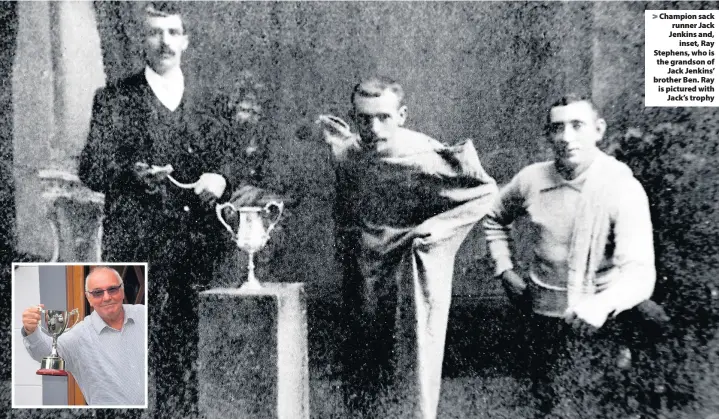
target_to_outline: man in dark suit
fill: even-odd
[[[261,190],[250,185],[240,185],[232,169],[243,170],[242,156],[234,152],[233,124],[217,112],[210,98],[201,98],[185,78],[180,67],[182,55],[189,43],[177,3],[168,3],[146,7],[143,22],[146,69],[96,92],[88,142],[80,158],[79,177],[91,189],[105,194],[105,217],[103,225],[103,260],[112,262],[129,261],[149,262],[148,284],[150,293],[151,351],[150,365],[156,385],[155,412],[161,417],[190,417],[196,414],[197,293],[206,288],[222,253],[231,245],[215,215],[214,202],[232,199],[236,205],[251,203],[259,197]],[[172,175],[181,182],[197,182],[193,190],[177,188],[166,179],[168,171],[157,169],[166,165],[172,165]]]

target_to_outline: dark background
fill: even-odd
[[[230,90],[247,70],[267,86],[265,123],[273,128],[267,142],[270,168],[278,187],[300,201],[291,219],[285,220],[284,254],[276,262],[278,280],[306,282],[311,297],[323,298],[339,296],[337,268],[333,261],[332,210],[334,180],[327,152],[313,123],[318,114],[327,112],[344,117],[349,109],[349,93],[361,76],[374,73],[387,74],[399,80],[408,92],[409,126],[448,143],[472,137],[488,172],[501,183],[530,161],[543,158],[544,145],[540,132],[547,102],[566,90],[590,90],[593,82],[594,26],[596,12],[592,3],[566,4],[497,2],[493,3],[267,2],[205,2],[184,4],[190,47],[185,56],[185,70],[197,79],[207,94]],[[143,67],[130,17],[141,4],[97,3],[97,9],[106,75],[111,81]],[[483,292],[484,275],[458,275],[455,294],[470,295]],[[458,267],[460,273],[472,271],[485,252],[483,243],[474,239]]]

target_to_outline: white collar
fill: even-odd
[[[145,66],[145,76],[148,82],[151,86],[154,84],[159,85],[165,88],[169,86],[182,89],[184,88],[184,76],[181,69],[177,67],[162,75],[159,74],[153,70],[150,66]]]
[[[90,321],[95,331],[99,334],[106,328],[117,330],[108,325],[100,316],[94,309],[90,316]],[[124,314],[123,327],[129,322],[135,323],[134,315],[128,312],[125,308],[127,305],[123,304],[123,310]]]
[[[173,69],[162,75],[158,74],[150,67],[146,65],[144,73],[147,81],[152,91],[163,104],[173,112],[179,106],[184,92],[184,75],[179,67]]]

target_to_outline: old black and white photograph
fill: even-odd
[[[0,354],[6,372],[1,395],[8,418],[437,419],[719,419],[719,119],[715,54],[719,6],[711,1],[130,1],[40,0],[0,2],[0,258],[3,333]],[[51,288],[38,273],[56,270]],[[69,331],[74,306],[81,327]]]

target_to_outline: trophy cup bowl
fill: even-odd
[[[60,335],[69,330],[79,321],[79,314],[78,309],[74,309],[70,312],[62,310],[46,310],[40,306],[41,319],[39,324],[42,331],[52,337],[52,350],[50,355],[43,358],[41,362],[41,367],[35,374],[42,375],[66,376],[69,374],[64,370],[65,362],[58,354],[57,349],[57,340]],[[74,323],[70,324],[70,318],[75,317]]]
[[[247,281],[239,288],[244,289],[258,289],[262,287],[255,275],[254,254],[262,249],[270,238],[270,234],[280,220],[284,207],[283,202],[271,201],[263,207],[257,206],[245,206],[237,208],[230,202],[216,205],[216,213],[218,218],[224,227],[232,234],[236,245],[241,249],[248,253],[248,274]],[[235,231],[224,219],[222,212],[226,208],[230,208],[235,212],[239,213],[240,219],[237,231]],[[273,208],[277,208],[277,216],[265,226],[264,214],[271,214]]]

